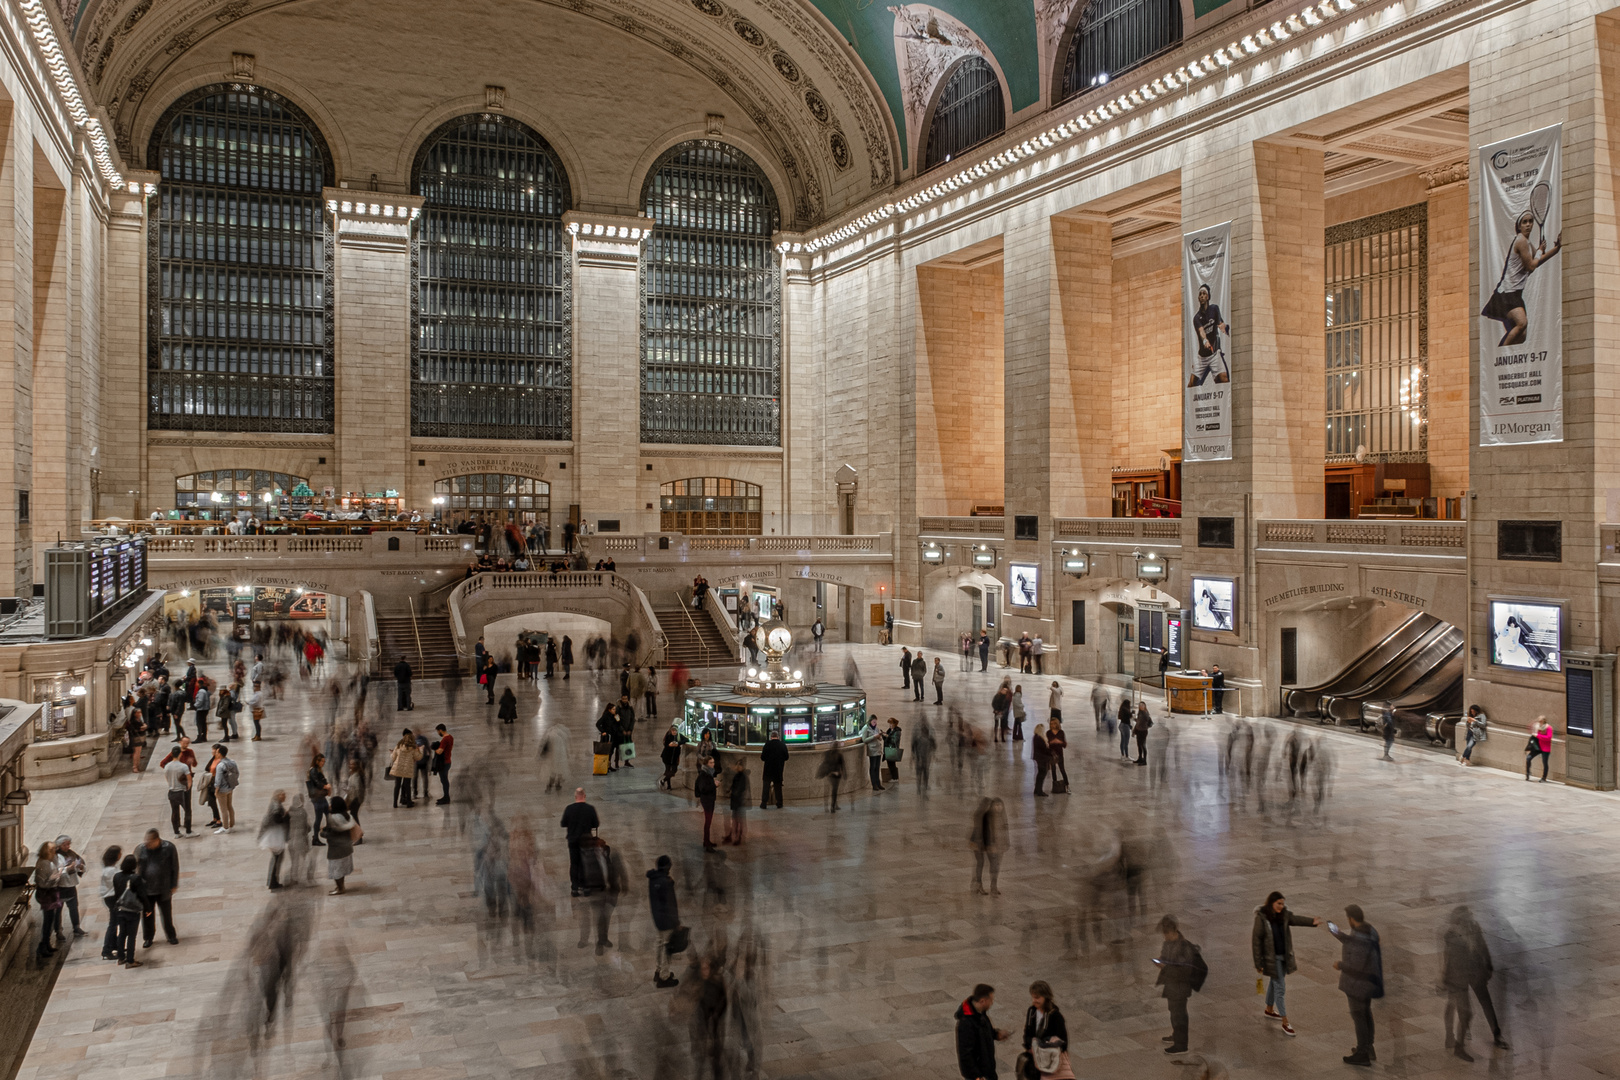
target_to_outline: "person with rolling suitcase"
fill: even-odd
[[[576,788],[573,802],[563,813],[560,825],[564,829],[569,852],[571,896],[581,895],[584,874],[582,856],[582,845],[600,825],[597,810],[587,802],[584,788]]]
[[[607,936],[611,916],[620,896],[626,891],[626,877],[622,861],[607,843],[598,836],[586,836],[580,842],[582,878],[582,893],[588,906],[581,914],[581,934],[578,947],[587,946],[592,915],[596,926],[596,955],[601,955],[614,944]]]

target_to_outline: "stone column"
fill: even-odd
[[[325,193],[328,209],[335,217],[334,315],[335,415],[334,441],[339,493],[405,489],[409,460],[411,402],[410,276],[410,221],[422,206],[422,198],[328,188]]]
[[[641,436],[639,407],[641,393],[639,272],[641,247],[653,224],[650,218],[571,213],[564,216],[574,247],[574,410],[576,479],[582,523],[595,530],[599,521],[619,521],[619,532],[634,534],[657,529],[658,510],[647,511],[638,499]]]
[[[147,363],[147,205],[156,210],[155,198],[126,190],[109,194],[112,204],[105,232],[100,331],[99,395],[100,403],[98,447],[92,462],[100,469],[99,487],[91,512],[96,517],[118,516],[137,518],[173,503],[173,492],[146,491],[146,445],[147,405],[145,395]],[[143,192],[160,181],[157,173],[137,173],[126,178]]]
[[[31,596],[33,576],[33,528],[22,512],[22,499],[33,500],[33,417],[34,155],[33,138],[27,110],[19,110],[8,101],[0,101],[0,306],[11,329],[0,336],[0,426],[9,427],[10,435],[0,439],[0,595]]]
[[[1062,620],[1055,603],[1059,582],[1053,557],[1054,518],[1110,515],[1113,373],[1117,366],[1112,333],[1112,238],[1110,222],[1099,214],[1052,217],[1041,215],[1010,227],[1004,237],[1005,362],[1004,367],[1006,557],[1001,576],[1010,585],[1006,563],[1034,563],[1040,567],[1040,607],[1016,608],[1008,599],[1003,635],[1039,634],[1050,652],[1060,652]],[[1018,519],[1034,526],[1019,536]],[[1061,668],[1048,660],[1048,671]]]
[[[67,190],[61,177],[37,155],[34,180],[33,317],[33,377],[35,422],[33,435],[35,580],[44,581],[44,550],[62,539],[77,539],[79,528],[73,479],[80,448],[78,437],[80,417],[76,357],[69,354],[70,258],[73,231]]]
[[[784,531],[793,536],[840,532],[833,474],[842,462],[827,459],[823,434],[825,373],[820,345],[814,333],[815,290],[810,278],[810,256],[791,250],[794,237],[777,237],[790,248],[782,254],[782,351],[782,519]]]
[[[1620,646],[1620,622],[1602,604],[1597,563],[1616,558],[1603,547],[1598,527],[1620,503],[1620,463],[1615,434],[1620,428],[1620,371],[1615,348],[1620,339],[1620,232],[1617,228],[1616,169],[1620,167],[1620,25],[1609,15],[1571,20],[1556,30],[1521,35],[1504,26],[1503,47],[1470,63],[1470,145],[1477,147],[1563,121],[1562,250],[1536,274],[1560,274],[1563,293],[1563,442],[1481,448],[1478,363],[1484,320],[1471,318],[1469,556],[1471,583],[1467,703],[1480,705],[1491,715],[1494,738],[1476,750],[1475,758],[1518,769],[1524,734],[1537,715],[1546,715],[1556,731],[1551,772],[1564,773],[1564,674],[1491,666],[1490,599],[1498,596],[1543,598],[1563,604],[1563,649],[1614,653]],[[1560,561],[1498,560],[1497,528],[1504,519],[1562,522],[1562,548]],[[1484,306],[1479,283],[1480,187],[1470,184],[1472,313]]]
[[[1324,511],[1324,164],[1322,152],[1246,140],[1239,124],[1205,134],[1189,143],[1182,173],[1184,232],[1231,220],[1231,326],[1233,457],[1228,461],[1183,464],[1183,574],[1166,584],[1173,596],[1191,608],[1190,578],[1204,572],[1238,580],[1236,633],[1190,632],[1189,667],[1220,663],[1229,685],[1243,689],[1240,707],[1249,714],[1265,714],[1275,688],[1262,688],[1260,595],[1254,568],[1259,519],[1320,518]],[[1200,547],[1199,519],[1232,519],[1233,547]]]

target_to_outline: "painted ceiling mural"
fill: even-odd
[[[860,169],[874,191],[894,184],[908,164],[909,150],[939,80],[961,56],[974,51],[991,60],[1004,79],[1013,113],[1040,102],[1045,72],[1064,32],[1086,0],[943,0],[899,5],[876,0],[533,0],[591,16],[646,39],[693,64],[740,102],[768,139],[795,186],[795,217],[804,225],[827,214],[826,189],[850,168]],[[241,19],[290,0],[53,0],[72,31],[83,67],[112,116],[120,148],[132,165],[144,165],[131,151],[134,120],[146,94],[191,45]],[[753,63],[738,64],[738,45]]]

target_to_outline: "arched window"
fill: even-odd
[[[262,517],[280,517],[278,511],[282,500],[291,496],[300,485],[307,485],[307,478],[279,472],[248,468],[244,469],[217,469],[176,477],[175,508],[183,512],[194,512],[206,517],[212,517],[217,514],[232,516],[238,511],[254,511]]]
[[[761,487],[731,478],[703,477],[686,479],[663,484],[660,490],[661,530],[689,534],[732,535],[758,535],[762,530]]]
[[[644,442],[671,443],[779,445],[780,438],[780,303],[777,256],[770,241],[780,219],[772,186],[756,164],[733,146],[701,139],[681,144],[665,154],[649,175],[641,197],[642,212],[655,220],[642,265],[642,364],[641,437]]]
[[[990,65],[981,57],[974,55],[963,60],[950,76],[934,108],[927,138],[923,169],[927,170],[944,163],[961,153],[1005,131],[1005,105],[999,80]]]
[[[550,492],[549,483],[536,478],[510,474],[469,474],[435,481],[435,508],[456,517],[504,512],[507,517],[528,523],[549,521]]]
[[[160,173],[156,217],[150,232],[148,395],[150,428],[331,433],[333,429],[332,250],[321,198],[333,175],[330,155],[314,124],[291,103],[260,87],[213,85],[190,93],[169,109],[155,129],[148,150],[148,167]]]
[[[561,218],[571,205],[568,180],[557,157],[543,139],[525,125],[501,115],[481,114],[453,119],[433,133],[418,152],[413,171],[413,190],[426,199],[417,232],[417,266],[413,294],[412,434],[418,436],[566,440],[572,438],[570,268]]]
[[[1072,34],[1065,62],[1061,99],[1066,100],[1135,67],[1179,42],[1182,36],[1182,14],[1180,0],[1091,0]]]

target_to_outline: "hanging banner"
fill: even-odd
[[[1229,312],[1230,263],[1229,256],[1231,221],[1217,226],[1184,235],[1184,350],[1183,461],[1215,461],[1232,459],[1232,381]]]
[[[1561,264],[1555,260],[1561,249],[1561,124],[1480,148],[1480,296],[1485,304],[1480,313],[1480,444],[1484,446],[1562,441]]]

